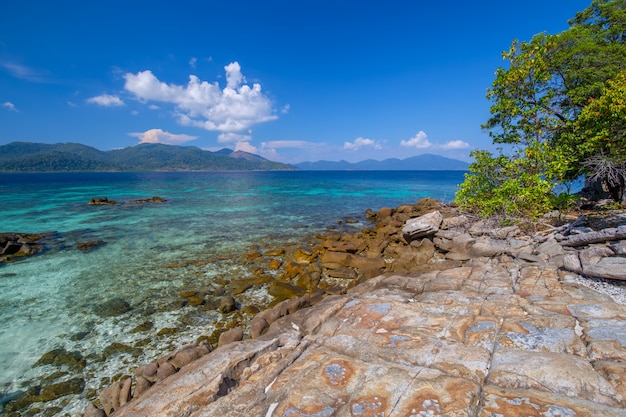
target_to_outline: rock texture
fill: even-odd
[[[114,416],[285,416],[529,416],[625,416],[626,408],[626,308],[591,290],[569,284],[567,275],[550,266],[541,267],[505,256],[496,259],[478,258],[461,267],[406,275],[383,275],[354,287],[345,295],[328,297],[312,307],[285,316],[272,323],[267,333],[257,339],[231,343],[198,359],[165,380],[158,382],[135,400],[115,412]]]
[[[222,332],[214,352],[208,345],[185,347],[137,370],[133,379],[123,379],[101,392],[98,409],[91,405],[86,411],[116,416],[194,416],[279,416],[283,417],[338,416],[626,416],[626,306],[581,284],[580,274],[590,275],[610,263],[617,272],[626,252],[622,231],[625,223],[600,227],[585,218],[528,235],[516,227],[501,227],[485,221],[474,221],[429,199],[417,203],[368,213],[377,227],[354,234],[320,236],[321,244],[297,247],[292,260],[280,264],[284,275],[269,283],[269,292],[276,300],[272,307],[257,314],[247,326]],[[266,256],[282,256],[283,251],[246,258],[257,263]]]

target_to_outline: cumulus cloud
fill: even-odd
[[[442,149],[447,150],[453,150],[466,149],[470,148],[470,144],[466,142],[459,140],[453,140],[455,141],[450,141],[441,146]]]
[[[2,107],[3,107],[9,110],[10,111],[19,112],[19,111],[15,106],[14,104],[8,101],[3,103],[2,102]]]
[[[420,131],[412,138],[408,140],[402,140],[400,143],[401,146],[419,149],[430,149],[451,150],[455,150],[466,149],[470,148],[470,144],[466,142],[459,140],[450,141],[443,144],[439,144],[433,143],[428,140],[427,135],[424,131]]]
[[[232,132],[228,132],[226,133],[222,133],[218,135],[218,142],[222,143],[229,142],[239,142],[252,140],[250,135],[234,133]]]
[[[254,154],[258,154],[258,149],[254,146],[248,142],[244,141],[240,142],[237,142],[235,147],[235,151],[242,151]]]
[[[239,132],[249,129],[253,124],[274,120],[278,117],[273,112],[271,100],[262,92],[260,84],[256,83],[248,85],[238,62],[234,62],[224,67],[226,74],[226,86],[222,89],[217,82],[202,81],[196,75],[190,75],[187,85],[168,84],[160,80],[149,70],[142,71],[135,74],[129,73],[125,74],[125,89],[134,95],[138,99],[143,102],[152,101],[173,104],[175,108],[175,115],[179,124],[186,126],[196,126],[210,131],[231,132]]]
[[[198,138],[197,136],[193,136],[184,134],[174,134],[164,131],[161,129],[151,129],[144,132],[139,132],[129,133],[129,137],[130,136],[139,138],[140,142],[138,143],[153,143],[170,144],[174,145],[184,143]]]
[[[98,96],[92,97],[86,100],[89,103],[96,104],[101,106],[108,107],[124,106],[126,104],[117,96],[107,94],[103,94]]]
[[[353,142],[344,142],[343,150],[348,150],[355,151],[364,148],[382,149],[382,146],[378,142],[371,139],[359,137]]]
[[[432,147],[433,145],[427,138],[427,134],[423,131],[419,131],[414,137],[408,140],[401,140],[400,145],[404,147],[408,147],[420,149],[424,149]]]

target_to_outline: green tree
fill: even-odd
[[[582,111],[574,124],[573,141],[576,141],[577,147],[580,153],[584,171],[590,179],[602,181],[604,186],[608,189],[612,198],[623,203],[626,179],[626,71],[619,73],[614,80],[608,81],[601,96],[596,100],[592,100]]]
[[[509,201],[521,205],[518,214],[535,216],[550,207],[556,185],[593,170],[590,159],[606,154],[606,149],[598,150],[593,141],[588,144],[585,131],[596,131],[588,126],[594,113],[585,108],[605,94],[604,86],[626,68],[626,0],[594,0],[589,7],[578,13],[569,23],[571,28],[557,35],[537,34],[528,42],[513,41],[511,48],[502,54],[509,66],[497,69],[495,78],[487,95],[492,104],[490,108],[491,116],[482,127],[489,131],[494,143],[501,145],[498,156],[477,152],[472,155],[477,159],[459,190],[457,202],[467,208],[478,209],[482,214],[493,213],[497,204],[502,204],[500,212],[513,214]],[[484,175],[498,165],[499,181],[487,181]],[[585,119],[577,120],[582,115],[587,116],[586,130],[581,125]],[[621,163],[614,158],[609,160],[614,168]],[[595,174],[615,172],[595,169]],[[538,206],[533,208],[523,203],[531,201]],[[535,198],[543,192],[548,198]]]

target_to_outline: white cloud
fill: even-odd
[[[194,140],[198,138],[197,136],[193,136],[184,134],[174,134],[164,131],[161,129],[151,129],[144,132],[137,132],[128,134],[129,136],[136,137],[140,139],[140,143],[151,143],[174,144],[179,144]]]
[[[470,148],[470,144],[466,142],[460,140],[456,140],[454,141],[450,141],[441,146],[442,149],[447,150],[453,150],[466,149]]]
[[[43,71],[12,62],[1,62],[0,65],[3,68],[16,78],[25,80],[30,82],[43,83],[50,82],[51,80],[47,73]]]
[[[281,110],[281,113],[284,114],[288,113],[290,109],[290,104],[286,104]]]
[[[378,142],[371,139],[359,137],[352,143],[348,142],[344,142],[343,150],[348,150],[355,151],[363,148],[371,148],[379,150],[383,148]]]
[[[195,69],[196,67],[197,62],[197,58],[193,57],[189,60],[189,65],[193,68]]]
[[[271,100],[261,92],[261,84],[248,85],[237,61],[225,66],[227,85],[222,90],[217,82],[210,83],[200,80],[196,75],[190,75],[187,85],[168,84],[159,80],[149,69],[135,74],[129,73],[125,74],[125,89],[133,94],[141,101],[155,101],[175,105],[175,115],[180,125],[200,127],[210,131],[231,132],[239,132],[249,129],[253,124],[274,120],[278,117],[273,112]]]
[[[400,143],[401,146],[406,147],[410,147],[420,149],[424,149],[433,147],[433,145],[427,138],[427,134],[423,131],[419,131],[414,137],[408,140],[402,140]]]
[[[92,97],[86,100],[89,103],[91,103],[106,107],[124,106],[125,104],[119,97],[107,94],[103,94],[98,96]]]
[[[245,141],[241,141],[243,142],[237,142],[235,147],[235,151],[242,151],[254,154],[258,154],[258,150],[256,147]]]
[[[2,107],[3,107],[9,110],[10,111],[19,112],[19,111],[15,106],[13,103],[7,101],[7,102],[2,103]]]
[[[159,106],[155,105],[151,104],[153,105],[150,105],[147,107],[151,110],[158,110],[159,108]]]
[[[251,135],[232,133],[234,132],[228,132],[226,133],[222,133],[218,135],[218,142],[222,143],[229,142],[236,142],[247,141],[251,140]]]
[[[278,140],[276,141],[262,142],[262,147],[265,148],[271,149],[288,148],[305,149],[314,147],[319,145],[317,143],[297,140]]]

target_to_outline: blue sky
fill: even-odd
[[[588,6],[591,0],[463,1],[375,1],[371,0],[263,1],[64,1],[3,0],[0,4],[0,145],[15,141],[52,143],[79,142],[105,151],[147,142],[192,145],[215,151],[224,147],[249,151],[280,162],[401,158],[430,153],[467,160],[472,149],[491,149],[491,140],[479,126],[489,118],[489,102],[484,98],[496,68],[505,64],[500,57],[513,39],[528,40],[538,32],[557,33],[567,29],[567,20]]]

